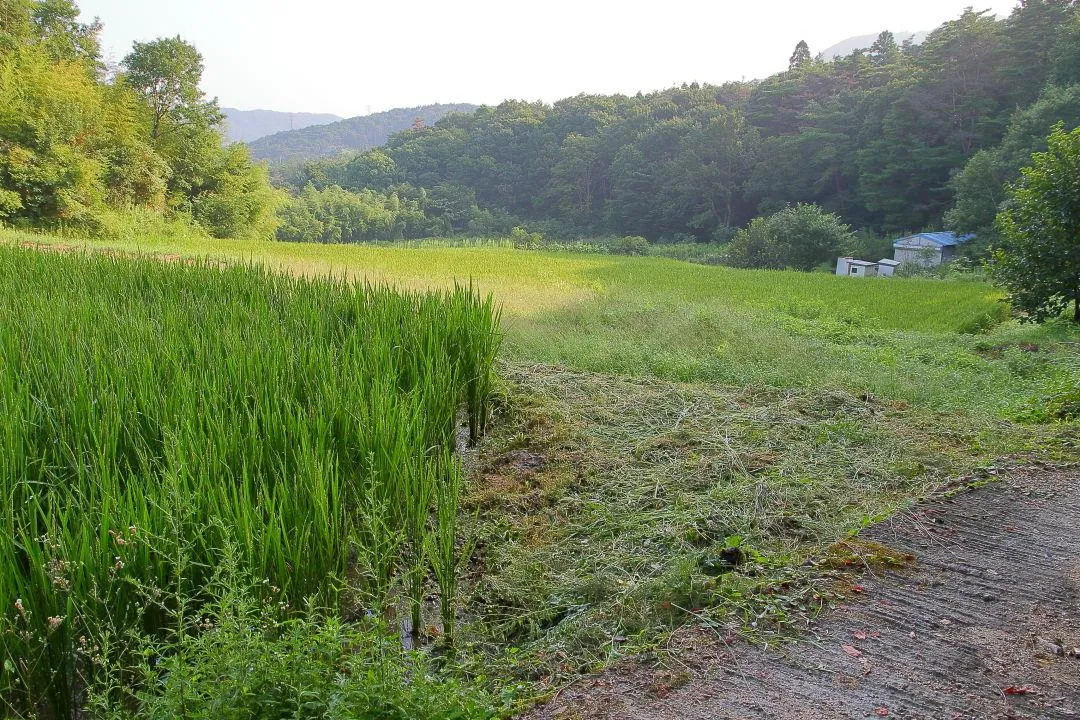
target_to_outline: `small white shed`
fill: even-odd
[[[901,265],[900,261],[888,259],[882,259],[877,263],[878,267],[878,276],[892,277],[897,267]]]
[[[878,275],[878,264],[870,261],[859,260],[849,257],[838,258],[836,275],[840,276],[863,277],[869,277]]]

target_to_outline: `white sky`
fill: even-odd
[[[762,77],[783,69],[797,41],[805,38],[814,54],[846,38],[888,30],[899,31],[931,30],[972,4],[1005,16],[1017,3],[1013,0],[685,0],[656,2],[588,0],[77,0],[85,18],[99,17],[104,24],[103,45],[106,56],[119,62],[134,42],[179,34],[198,48],[205,58],[204,90],[228,107],[333,113],[348,116],[437,102],[497,103],[506,98],[552,101],[582,92],[631,94],[693,81],[714,83]]]

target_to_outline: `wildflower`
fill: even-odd
[[[50,630],[53,631],[57,630],[61,625],[63,623],[64,617],[53,616],[48,618],[47,622]]]
[[[129,526],[128,530],[130,535],[133,536],[137,535],[138,530],[136,526],[132,525],[133,526]]]
[[[17,598],[14,604],[16,610],[22,617],[26,618],[26,612],[21,598]]]

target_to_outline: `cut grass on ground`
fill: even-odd
[[[645,379],[623,379],[547,366],[506,366],[508,400],[496,433],[478,451],[467,505],[479,513],[479,551],[472,575],[471,619],[462,635],[471,639],[478,668],[532,683],[538,695],[619,658],[654,648],[668,631],[691,619],[725,632],[747,632],[771,641],[804,627],[822,607],[852,592],[853,573],[867,565],[892,567],[909,562],[886,549],[851,540],[861,528],[907,507],[929,491],[986,481],[1009,456],[1064,459],[1077,457],[1076,426],[1021,427],[1003,420],[968,426],[961,418],[837,390],[737,389]]]

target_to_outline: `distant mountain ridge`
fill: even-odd
[[[383,145],[394,134],[410,128],[418,119],[429,126],[451,112],[472,113],[478,106],[470,104],[433,104],[411,108],[400,108],[321,125],[314,125],[296,130],[280,132],[248,143],[253,158],[257,160],[267,160],[275,164],[289,164],[326,157],[332,157],[347,151],[358,152]]]
[[[315,125],[323,125],[343,120],[340,115],[300,112],[295,113],[264,110],[241,110],[233,108],[222,108],[226,120],[225,127],[227,139],[232,142],[249,142],[279,132],[300,129]]]
[[[821,56],[827,61],[840,57],[845,57],[855,50],[861,48],[869,48],[876,40],[880,33],[856,36],[848,38],[820,52]],[[918,45],[923,43],[929,34],[929,31],[898,31],[893,33],[896,42],[899,46],[910,39],[912,43]]]

